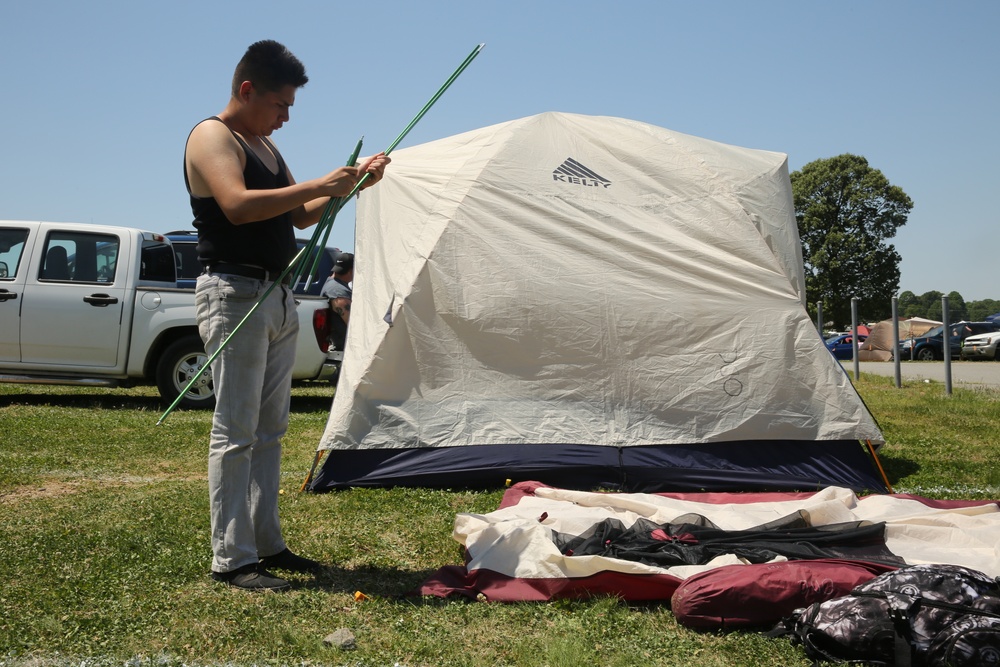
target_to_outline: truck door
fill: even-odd
[[[2,228],[0,232],[0,362],[20,362],[20,312],[27,268],[27,262],[22,259],[27,257],[26,248],[29,232],[28,228]]]
[[[51,226],[46,232],[40,254],[25,287],[21,316],[21,361],[25,364],[44,364],[50,366],[65,366],[68,371],[85,368],[112,368],[119,364],[123,331],[122,317],[126,292],[125,288],[130,238],[123,235],[62,230]]]

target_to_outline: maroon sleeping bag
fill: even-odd
[[[845,595],[857,586],[896,568],[888,565],[859,561],[818,559],[742,565],[729,565],[702,572],[685,579],[671,597],[671,609],[680,624],[697,629],[732,629],[773,625],[796,609]]]

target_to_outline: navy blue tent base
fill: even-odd
[[[830,486],[848,487],[856,492],[884,493],[889,491],[871,456],[861,444],[855,441],[756,441],[679,445],[612,447],[588,445],[491,445],[433,448],[355,450],[330,450],[308,488],[315,492],[354,487],[382,487],[499,488],[508,483],[530,480],[561,488],[583,490],[604,489],[633,492],[699,491],[811,491]]]

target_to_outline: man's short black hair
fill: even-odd
[[[233,77],[232,94],[236,96],[243,81],[250,81],[260,92],[277,92],[282,88],[289,85],[299,88],[305,85],[308,81],[303,63],[283,45],[273,40],[263,40],[254,43],[249,47],[237,66]]]

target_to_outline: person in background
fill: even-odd
[[[287,121],[298,90],[308,81],[303,64],[283,45],[270,39],[251,44],[237,65],[232,82],[231,97],[222,112],[198,123],[189,134],[184,151],[185,180],[198,234],[198,255],[204,270],[196,285],[196,317],[206,352],[212,356],[289,265],[296,253],[295,231],[317,223],[329,198],[347,196],[367,172],[366,187],[380,181],[390,158],[382,154],[364,160],[361,167],[340,167],[321,177],[298,183],[269,137]],[[289,589],[290,583],[270,571],[317,572],[322,565],[292,552],[285,545],[278,516],[281,440],[287,430],[298,321],[293,293],[284,279],[262,302],[212,364],[216,405],[210,436],[208,471],[213,579],[247,591]]]
[[[328,299],[331,310],[342,320],[345,325],[349,323],[352,295],[351,283],[354,277],[354,254],[343,251],[337,258],[334,264],[329,278],[324,285],[321,294]]]

